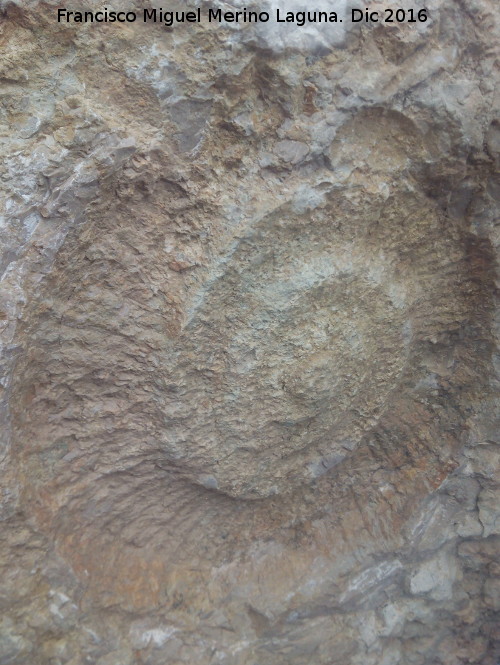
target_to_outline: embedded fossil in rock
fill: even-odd
[[[357,447],[376,433],[380,417],[403,400],[411,408],[416,383],[432,405],[435,384],[428,377],[433,368],[422,364],[422,346],[442,338],[450,356],[454,354],[454,324],[477,306],[467,291],[465,238],[422,194],[408,192],[403,181],[394,197],[374,204],[372,195],[356,189],[339,192],[324,180],[313,212],[298,211],[286,202],[243,231],[215,260],[203,282],[190,281],[178,306],[180,326],[168,328],[168,292],[151,299],[146,319],[135,303],[145,281],[153,285],[164,273],[162,239],[166,232],[153,216],[146,227],[147,246],[156,247],[141,270],[131,268],[128,238],[138,233],[136,216],[124,220],[121,205],[108,204],[104,229],[100,209],[95,212],[95,223],[74,237],[62,253],[26,327],[30,351],[18,368],[16,432],[22,466],[30,469],[27,496],[36,497],[45,519],[57,523],[59,510],[67,511],[69,505],[95,519],[102,510],[95,505],[92,481],[120,470],[124,475],[154,460],[153,514],[162,507],[165,472],[176,479],[169,492],[196,496],[195,485],[240,499],[256,499],[291,492],[310,483],[357,452]],[[110,518],[120,524],[127,512],[117,499],[106,499]],[[94,247],[112,246],[116,263],[112,269],[100,250],[89,249],[88,238]],[[165,183],[160,177],[147,198],[161,201],[165,195]],[[96,232],[108,239],[96,245]],[[90,502],[85,509],[82,490]],[[134,337],[127,332],[133,321]]]
[[[200,264],[201,275],[170,272],[164,255],[180,210],[192,235],[195,222],[204,229],[219,223],[217,209],[198,222],[198,202],[180,185],[164,177],[161,152],[137,160],[140,175],[124,187],[117,173],[118,201],[111,196],[116,187],[110,181],[84,227],[68,238],[43,289],[31,305],[24,325],[29,342],[27,356],[19,361],[13,413],[20,463],[30,481],[24,492],[39,504],[43,521],[56,525],[69,508],[96,520],[103,509],[96,506],[91,480],[153,464],[150,506],[154,516],[162,507],[165,473],[175,480],[168,492],[196,497],[196,484],[210,490],[207,501],[225,495],[240,499],[263,499],[304,489],[328,471],[339,483],[343,463],[376,434],[380,419],[394,408],[412,408],[416,384],[430,406],[434,403],[433,367],[422,363],[422,346],[441,339],[448,356],[454,355],[456,322],[469,317],[477,305],[467,286],[467,238],[425,195],[426,182],[419,174],[429,149],[416,127],[400,114],[375,109],[361,112],[341,130],[329,153],[332,170],[320,169],[308,196],[314,204],[301,203],[300,190],[227,236]],[[357,153],[357,169],[368,168],[373,172],[369,188],[364,182],[339,188],[335,173],[351,170],[352,154]],[[105,499],[107,517],[118,529],[128,510],[118,494]],[[129,204],[138,197],[142,206],[136,211]],[[391,195],[385,191],[395,174]]]
[[[295,665],[494,664],[498,523],[496,505],[494,314],[499,189],[496,105],[494,93],[496,35],[491,0],[429,0],[429,22],[419,25],[286,29],[254,24],[232,31],[206,24],[177,26],[172,32],[155,25],[91,26],[53,23],[55,2],[0,1],[4,116],[11,123],[3,138],[11,155],[2,165],[1,188],[6,190],[1,326],[3,382],[0,403],[5,450],[2,455],[0,571],[0,662],[43,665],[180,665]]]
[[[404,254],[404,242],[392,257],[381,245],[369,246],[370,212],[358,204],[358,219],[342,215],[340,197],[333,194],[313,220],[284,207],[267,217],[239,241],[217,277],[206,287],[200,302],[190,309],[188,320],[177,340],[168,344],[163,358],[165,374],[169,377],[169,394],[163,405],[165,417],[161,441],[167,456],[193,480],[235,496],[260,497],[292,489],[297,482],[311,479],[337,464],[356,447],[366,432],[373,428],[381,411],[389,405],[391,391],[398,389],[400,378],[412,355],[412,339],[419,338],[419,304],[424,286],[415,276],[419,263],[407,268],[408,274],[398,276],[397,254]],[[427,254],[425,261],[448,262],[449,257],[439,256],[440,244],[419,238]],[[423,217],[411,212],[403,223],[410,237]],[[451,284],[436,280],[434,298]],[[426,229],[438,224],[434,214],[427,210]],[[457,241],[450,232],[445,240],[456,245]],[[448,308],[456,296],[450,292]],[[438,307],[431,316],[439,317]]]

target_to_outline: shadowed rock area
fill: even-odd
[[[352,24],[344,1],[336,3],[343,25],[291,27],[245,24],[93,24],[57,23],[57,2],[0,1],[1,189],[0,387],[0,665],[499,665],[500,528],[498,428],[497,281],[500,169],[499,24],[494,0],[430,0],[425,23]],[[171,9],[228,6],[189,0]],[[273,12],[283,2],[250,5]],[[80,9],[100,9],[98,2],[87,0]],[[129,10],[131,4],[117,0],[112,8]],[[136,8],[161,6],[144,0]]]

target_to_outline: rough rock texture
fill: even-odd
[[[500,192],[499,33],[497,0],[429,0],[430,20],[424,24],[337,26],[334,31],[249,25],[57,25],[54,2],[2,1],[0,5],[1,189],[4,196],[0,304],[2,383],[1,401],[0,664],[28,665],[459,665],[496,665],[499,657],[500,555],[495,297]],[[101,7],[89,0],[77,8]],[[132,6],[116,0],[114,9]]]

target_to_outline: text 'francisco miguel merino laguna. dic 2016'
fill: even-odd
[[[206,14],[202,14],[201,7],[190,11],[165,11],[161,8],[144,9],[140,12],[132,11],[116,11],[105,8],[100,11],[74,11],[61,8],[57,12],[58,23],[132,23],[138,20],[147,23],[160,23],[168,27],[184,23],[201,23],[204,15],[209,22],[224,23],[267,23],[273,19],[278,23],[286,23],[301,26],[313,23],[332,23],[343,22],[343,18],[333,11],[288,11],[277,9],[274,15],[266,11],[251,11],[244,8],[238,11],[224,11],[220,9],[208,8]],[[350,18],[353,23],[366,22],[406,22],[410,23],[425,22],[428,17],[426,9],[417,10],[409,9],[387,9],[382,12],[357,9],[352,9]]]

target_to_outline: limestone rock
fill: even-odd
[[[499,235],[500,179],[499,19],[495,0],[430,0],[423,23],[351,23],[352,3],[318,1],[316,11],[337,11],[343,23],[309,25],[185,23],[57,23],[57,1],[0,0],[1,163],[0,410],[0,665],[401,665],[497,665],[499,654],[498,326],[495,322]],[[247,8],[262,11],[304,10],[297,0],[264,0]],[[172,10],[229,8],[226,3],[191,0],[172,4]],[[86,0],[74,10],[102,10],[97,0]],[[140,0],[135,9],[160,8],[161,2]],[[131,3],[115,0],[112,11],[129,11]],[[385,5],[374,0],[369,9],[383,12]]]

